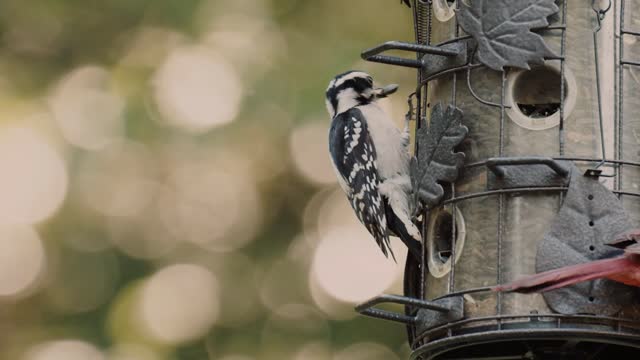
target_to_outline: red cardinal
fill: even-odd
[[[548,271],[523,278],[508,284],[493,287],[492,291],[520,292],[524,293],[548,291],[586,281],[605,278],[632,286],[640,287],[640,229],[625,234],[607,245],[622,249],[626,252],[621,256],[584,263]]]

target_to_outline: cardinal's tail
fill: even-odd
[[[603,278],[613,275],[623,273],[638,266],[626,256],[613,258],[600,260],[587,263],[564,267],[525,277],[508,284],[499,285],[492,288],[493,291],[516,292],[526,293],[537,292],[543,292],[575,284],[580,282]]]

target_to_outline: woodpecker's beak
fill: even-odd
[[[393,84],[380,88],[374,89],[374,93],[377,98],[383,98],[396,92],[398,88],[398,84]]]

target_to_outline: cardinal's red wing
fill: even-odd
[[[569,266],[525,277],[508,284],[495,286],[492,290],[497,291],[519,292],[524,293],[549,291],[555,289],[585,281],[608,277],[627,273],[637,269],[638,264],[627,256],[623,256],[618,258],[604,259],[586,263]]]

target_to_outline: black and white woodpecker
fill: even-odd
[[[398,85],[391,85],[379,88],[374,86],[373,79],[369,74],[359,71],[350,71],[336,76],[330,83],[326,92],[326,106],[332,120],[329,136],[329,148],[332,162],[338,177],[338,182],[346,194],[358,218],[362,222],[386,256],[390,253],[395,258],[389,244],[389,235],[397,235],[405,244],[411,253],[419,259],[421,255],[421,233],[411,220],[412,209],[411,198],[412,187],[409,172],[410,157],[408,148],[409,144],[408,118],[402,133],[395,125],[390,117],[379,107],[377,100],[397,91]]]

